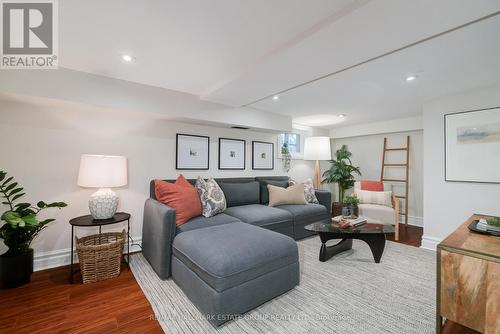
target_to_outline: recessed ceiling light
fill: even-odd
[[[279,96],[277,95],[275,95],[275,97],[274,95],[272,99],[275,100],[279,100]]]
[[[417,79],[417,76],[415,75],[409,75],[411,76],[407,76],[406,79],[407,82],[413,81]]]
[[[134,61],[136,59],[132,56],[127,54],[123,54],[125,55],[122,55],[122,60],[129,63]]]
[[[346,114],[341,114],[337,115],[339,118],[345,118],[346,116]]]

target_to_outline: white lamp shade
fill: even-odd
[[[82,187],[105,188],[126,186],[127,182],[127,158],[123,156],[90,155],[89,155],[85,154],[81,156],[78,180],[78,185]]]
[[[329,137],[309,137],[305,138],[304,151],[304,160],[331,160],[331,156],[330,139]]]

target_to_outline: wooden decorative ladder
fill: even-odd
[[[384,141],[381,174],[381,181],[385,182],[396,183],[404,183],[404,196],[397,195],[396,197],[404,200],[404,211],[401,212],[400,215],[404,216],[404,221],[406,226],[408,223],[408,198],[409,176],[409,163],[410,141],[410,136],[407,136],[406,147],[392,148],[387,148],[387,139],[385,136]],[[389,151],[406,151],[406,159],[405,163],[386,163],[387,153]],[[386,167],[397,167],[405,169],[405,179],[390,179],[385,177],[385,171]]]

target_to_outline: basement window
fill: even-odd
[[[297,158],[302,154],[301,135],[297,133],[281,133],[278,139],[278,152],[281,157],[281,149],[285,143],[288,147],[290,154],[291,152],[292,157]]]

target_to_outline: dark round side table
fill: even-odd
[[[74,227],[99,227],[99,234],[101,234],[101,228],[102,226],[114,224],[122,222],[127,221],[127,258],[126,262],[129,269],[130,253],[130,219],[131,215],[129,213],[117,212],[112,218],[99,220],[94,219],[91,215],[87,215],[74,218],[69,221],[69,223],[71,226],[71,255],[70,276],[69,280],[72,285],[73,281],[73,276],[75,272],[73,271],[74,257]]]

